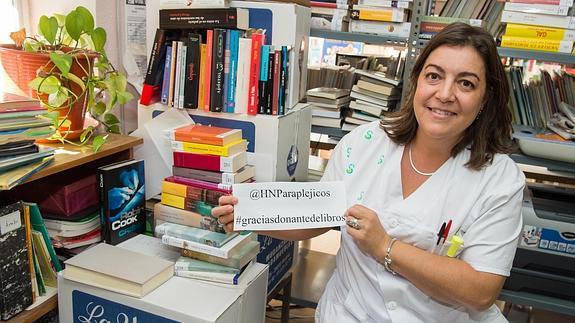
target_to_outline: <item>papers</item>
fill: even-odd
[[[274,230],[297,229],[342,226],[345,222],[344,214],[347,209],[344,182],[274,182],[272,183],[250,183],[233,185],[233,193],[238,199],[238,203],[234,209],[235,218],[234,223],[234,230]]]

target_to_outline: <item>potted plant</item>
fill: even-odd
[[[119,133],[119,120],[110,110],[117,104],[125,104],[134,97],[126,90],[127,81],[125,75],[117,71],[108,60],[105,50],[106,32],[103,28],[94,26],[94,18],[87,8],[80,6],[65,15],[41,16],[38,25],[39,35],[34,37],[20,37],[22,41],[14,45],[0,45],[0,60],[6,72],[22,91],[40,99],[54,118],[56,131],[50,139],[69,142],[78,139],[82,145],[96,133],[93,125],[84,128],[84,118],[86,111],[102,123],[107,132]],[[93,141],[93,146],[96,151],[104,142],[107,135],[96,135]]]

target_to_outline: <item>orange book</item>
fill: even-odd
[[[203,110],[204,108],[205,81],[204,83],[203,81],[205,76],[206,63],[206,44],[201,44],[200,47],[200,73],[199,77],[200,83],[199,81],[198,96],[198,109]]]
[[[198,143],[222,146],[242,139],[242,131],[239,129],[233,129],[193,124],[169,130],[170,139],[173,140],[187,142]]]
[[[204,78],[200,79],[200,83],[204,83],[204,94],[203,101],[204,105],[203,110],[210,111],[210,105],[211,83],[211,76],[212,72],[211,71],[212,59],[213,35],[213,30],[207,30],[205,62],[201,63],[204,69]]]

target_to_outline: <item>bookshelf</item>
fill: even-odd
[[[51,164],[29,178],[23,183],[8,191],[0,191],[0,200],[13,200],[12,194],[18,195],[19,191],[34,192],[34,183],[51,177],[62,176],[74,176],[79,173],[94,172],[97,167],[110,163],[131,158],[133,155],[133,147],[142,144],[143,140],[139,138],[121,135],[110,134],[106,142],[98,152],[93,152],[92,148],[88,146],[77,146],[69,144],[56,143],[46,144],[57,149],[54,160]],[[23,311],[6,322],[32,322],[58,307],[58,295],[55,294],[33,309]]]

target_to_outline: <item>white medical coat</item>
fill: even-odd
[[[322,179],[326,181],[343,180],[346,186],[347,206],[361,204],[375,211],[390,236],[427,251],[433,251],[437,241],[437,233],[443,222],[452,221],[449,237],[458,232],[464,239],[464,248],[457,256],[479,271],[509,276],[522,224],[520,212],[525,179],[523,174],[508,156],[499,154],[495,156],[492,164],[479,171],[473,171],[463,166],[469,159],[469,151],[465,150],[448,160],[410,196],[404,200],[402,193],[400,162],[404,147],[392,142],[376,121],[359,127],[344,137],[335,149]],[[483,312],[475,312],[441,303],[429,297],[404,278],[391,275],[382,265],[359,249],[344,226],[341,231],[341,247],[336,258],[336,268],[318,305],[316,312],[316,322],[397,322],[402,323],[425,322],[507,322],[495,305]]]

